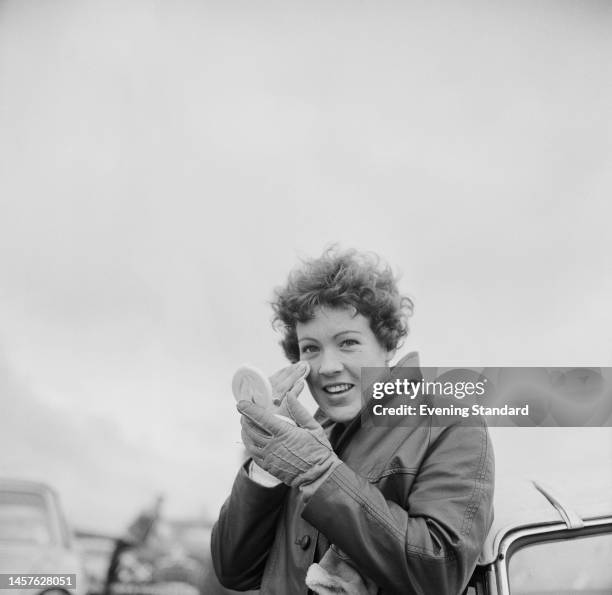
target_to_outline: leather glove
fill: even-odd
[[[255,463],[288,485],[294,487],[300,487],[313,482],[332,471],[341,462],[332,449],[324,430],[298,401],[294,395],[290,394],[286,397],[286,410],[297,425],[295,426],[279,418],[268,410],[248,401],[239,401],[237,408],[241,414],[242,434],[243,443],[251,455]]]

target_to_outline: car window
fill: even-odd
[[[42,545],[46,545],[52,543],[52,535],[44,499],[38,494],[11,492],[0,492],[0,541],[18,542]]]
[[[584,537],[534,544],[521,548],[510,557],[508,573],[511,595],[541,595],[545,594],[566,595],[574,594],[601,595],[612,593],[612,532]]]

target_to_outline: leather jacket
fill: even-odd
[[[280,485],[269,489],[250,480],[245,466],[241,468],[212,532],[211,547],[215,571],[223,586],[238,590],[261,588],[261,595],[297,595],[309,592],[304,581],[309,565],[320,558],[332,543],[345,553],[364,576],[374,581],[382,594],[456,595],[462,592],[469,581],[493,517],[494,457],[485,422],[475,427],[458,421],[449,426],[436,427],[433,417],[426,417],[416,425],[401,425],[401,416],[392,427],[376,427],[363,423],[360,416],[345,426],[333,424],[329,440],[342,463],[312,492]]]

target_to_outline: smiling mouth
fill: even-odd
[[[322,388],[327,394],[334,395],[338,395],[346,393],[354,387],[354,385],[349,383],[340,383],[336,384],[331,384]]]

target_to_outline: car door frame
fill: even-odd
[[[496,560],[491,564],[483,568],[481,575],[476,578],[475,585],[477,595],[511,595],[509,575],[509,563],[512,556],[516,551],[532,544],[573,539],[601,534],[612,533],[612,516],[607,516],[596,519],[585,520],[580,528],[569,528],[564,522],[542,525],[538,525],[511,531],[503,537],[498,548]]]

